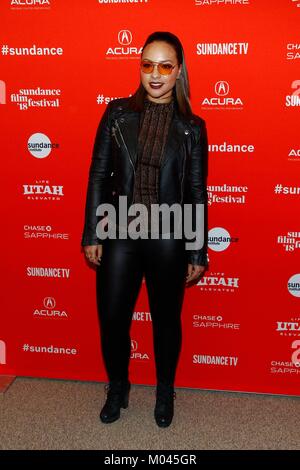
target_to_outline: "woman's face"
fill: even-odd
[[[141,60],[148,60],[154,62],[162,62],[174,65],[176,64],[169,75],[163,75],[159,73],[157,65],[155,65],[153,71],[147,74],[140,69],[140,75],[141,81],[147,93],[147,96],[149,100],[160,103],[169,102],[171,99],[173,86],[175,86],[177,77],[179,77],[181,70],[181,64],[179,67],[177,60],[175,49],[170,45],[163,41],[154,41],[143,49]],[[151,83],[158,84],[158,83],[163,85],[159,88],[152,88]]]

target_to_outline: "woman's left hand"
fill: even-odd
[[[186,279],[186,284],[191,282],[192,281],[197,279],[198,280],[201,275],[205,270],[205,266],[200,265],[196,265],[188,264],[188,267]]]

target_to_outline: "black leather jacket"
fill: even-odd
[[[97,129],[90,168],[86,200],[84,229],[83,230],[81,245],[94,245],[104,243],[97,237],[96,226],[102,217],[96,215],[97,206],[102,203],[113,203],[113,200],[121,195],[127,195],[129,208],[133,195],[133,189],[137,159],[137,148],[138,130],[140,113],[128,107],[128,97],[111,100],[108,104],[104,112]],[[192,119],[188,119],[179,114],[176,99],[174,117],[171,122],[160,170],[159,191],[159,204],[166,203],[170,206],[174,203],[191,203],[193,208],[196,203],[204,204],[205,221],[204,246],[198,250],[188,250],[188,257],[189,263],[201,265],[208,265],[207,246],[207,191],[206,187],[208,150],[206,126],[205,121],[200,117],[194,114]]]

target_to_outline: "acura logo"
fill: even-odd
[[[128,30],[120,30],[118,34],[118,42],[122,45],[127,45],[131,44],[132,40],[132,33]]]
[[[56,303],[54,298],[52,297],[45,297],[43,303],[44,307],[48,309],[53,309],[55,307]]]
[[[229,86],[228,82],[224,81],[220,81],[215,84],[215,93],[219,96],[224,96],[228,95],[229,91]]]
[[[136,351],[138,346],[138,345],[137,341],[133,340],[131,340],[131,349],[132,351]]]

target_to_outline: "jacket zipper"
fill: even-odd
[[[119,148],[121,147],[120,143],[119,142],[116,134],[116,130],[115,127],[112,127],[112,133],[114,137]]]
[[[183,166],[183,173],[181,183],[181,194],[182,192],[181,199],[181,205],[183,201],[183,195],[184,197],[183,190],[183,183],[185,172],[185,164],[186,156],[184,157]]]
[[[123,135],[120,129],[120,127],[116,119],[115,122],[115,123],[119,131],[119,133],[122,139],[124,145],[127,151],[128,157],[133,169],[134,175],[134,181],[133,190],[134,192],[135,178],[135,168],[133,163],[131,159],[129,151],[124,139]],[[134,194],[132,192],[132,195],[130,205],[132,204]]]
[[[118,123],[116,119],[115,122],[115,123],[119,131],[119,133],[122,139],[124,145],[127,151],[129,159],[133,169],[133,170],[135,174],[135,169],[132,161],[130,157],[130,154],[128,148],[126,144],[123,136]]]

